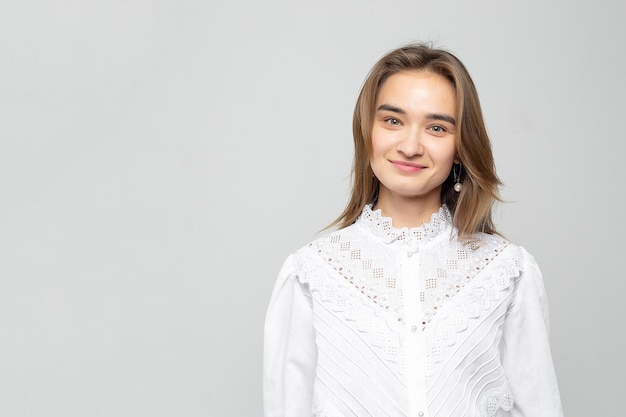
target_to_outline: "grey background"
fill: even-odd
[[[624,141],[625,5],[617,1],[487,1],[331,0],[209,2],[200,0],[38,1],[1,0],[0,15],[0,416],[261,416],[262,325],[272,286],[284,258],[337,216],[346,202],[351,154],[351,114],[358,90],[371,65],[384,53],[408,41],[425,40],[451,50],[465,62],[478,86],[507,202],[498,206],[497,219],[502,233],[534,254],[543,270],[551,307],[553,351],[567,417],[616,415],[624,387],[624,295],[623,249]]]

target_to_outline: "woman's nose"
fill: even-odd
[[[406,133],[398,143],[397,150],[408,158],[420,155],[423,151],[423,146],[421,132],[411,129],[406,131]]]

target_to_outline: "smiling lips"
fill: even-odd
[[[396,168],[404,172],[412,173],[415,172],[419,171],[425,168],[424,166],[417,164],[403,161],[393,160],[395,161],[390,161]]]

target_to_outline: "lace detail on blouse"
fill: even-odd
[[[296,264],[297,274],[301,282],[308,283],[311,291],[334,312],[341,313],[346,321],[352,324],[362,337],[378,350],[379,357],[398,364],[400,374],[402,366],[399,333],[401,324],[398,319],[401,314],[400,290],[396,286],[395,278],[384,276],[382,270],[370,256],[363,257],[362,249],[351,249],[352,244],[332,236],[327,244],[319,246],[316,251],[304,260]],[[322,260],[326,265],[327,274],[321,274],[307,268],[307,265],[318,264]],[[353,296],[357,291],[360,296]]]
[[[433,253],[431,257],[423,257],[422,268],[420,301],[424,308],[424,319],[422,323],[425,327],[437,312],[446,300],[450,299],[470,282],[508,246],[508,242],[484,234],[467,245],[458,244],[452,245],[448,242],[441,243]],[[490,276],[473,281],[472,299],[467,307],[469,317],[478,317],[476,307],[489,308],[489,299],[493,297],[499,298],[498,291],[506,288],[510,284],[509,280],[501,277],[509,275],[505,272],[496,277]],[[481,289],[485,283],[488,288]],[[511,275],[515,274],[510,270]]]
[[[471,242],[459,240],[448,209],[444,206],[432,216],[430,222],[417,228],[394,229],[390,220],[367,206],[354,224],[321,237],[290,255],[283,266],[273,294],[266,322],[266,353],[264,367],[267,409],[271,411],[289,407],[300,415],[312,412],[318,417],[380,415],[400,417],[422,412],[429,417],[495,417],[509,414],[516,406],[537,417],[562,416],[546,333],[546,319],[541,274],[534,260],[524,249],[493,235],[477,234]],[[538,375],[537,385],[519,390],[512,385],[525,383],[529,360]]]
[[[385,243],[397,242],[402,247],[410,247],[421,241],[422,242],[428,241],[439,235],[442,231],[450,226],[452,222],[452,217],[446,205],[444,205],[436,212],[432,214],[429,222],[421,225],[423,226],[412,228],[395,228],[392,223],[392,219],[388,217],[384,217],[380,209],[373,211],[370,205],[367,205],[356,222],[371,231],[374,235],[378,237]]]
[[[512,395],[508,392],[503,392],[500,390],[496,390],[491,392],[490,392],[484,397],[480,406],[481,410],[481,417],[496,417],[499,410],[501,409],[505,411],[511,411],[513,407],[514,403]]]
[[[501,293],[510,287],[513,277],[517,276],[520,267],[516,263],[504,264],[485,276],[476,277],[509,245],[507,241],[491,235],[480,235],[468,244],[450,240],[452,230],[450,213],[445,206],[432,215],[432,222],[417,228],[394,229],[390,219],[382,217],[380,210],[373,211],[367,206],[354,226],[326,235],[306,246],[306,258],[298,263],[298,275],[301,282],[308,283],[312,292],[333,311],[340,313],[370,344],[378,349],[379,356],[397,364],[399,373],[404,373],[404,367],[400,336],[403,325],[403,298],[398,276],[398,257],[408,248],[420,251],[422,263],[420,273],[421,288],[420,297],[423,313],[423,330],[435,335],[425,357],[425,375],[432,375],[438,362],[445,356],[445,351],[455,344],[458,333],[467,330],[470,320],[479,318],[482,312],[501,299]],[[440,316],[436,326],[429,328],[435,316]],[[371,234],[379,238],[373,240]],[[468,285],[467,289],[458,295]]]
[[[443,245],[434,252],[439,254],[439,259],[434,256],[424,259],[423,272],[423,290],[420,295],[423,308],[423,330],[431,335],[425,357],[425,375],[433,375],[437,364],[447,356],[446,352],[456,344],[458,334],[469,329],[471,321],[479,319],[483,312],[490,311],[493,305],[502,301],[512,290],[513,278],[519,276],[520,266],[515,259],[500,264],[487,274],[479,274],[508,246],[508,242],[501,239],[492,237],[488,241],[483,235],[482,245],[477,249],[459,247],[446,249]],[[436,318],[436,326],[429,324]]]

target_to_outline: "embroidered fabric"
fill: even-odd
[[[507,412],[512,410],[514,403],[513,398],[510,392],[505,392],[501,390],[492,390],[485,395],[480,405],[481,417],[496,417],[499,410],[507,411]]]
[[[319,238],[290,256],[281,270],[267,315],[264,396],[268,413],[287,408],[296,416],[312,410],[316,417],[382,415],[401,417],[422,413],[427,417],[503,417],[513,409],[512,392],[516,392],[515,407],[526,414],[544,417],[562,416],[546,333],[544,291],[540,272],[534,260],[524,249],[493,235],[479,234],[470,242],[458,241],[449,211],[444,206],[432,216],[429,223],[413,229],[394,229],[390,219],[367,206],[353,225]],[[531,389],[509,389],[510,384],[527,381],[530,362],[538,383]]]
[[[298,275],[301,282],[308,284],[313,296],[317,297],[333,311],[342,314],[347,323],[351,323],[378,352],[379,356],[398,365],[398,373],[403,373],[400,351],[401,342],[399,338],[401,324],[401,293],[394,278],[390,276],[385,277],[376,259],[364,248],[350,248],[355,245],[331,238],[332,245],[316,248],[315,254],[298,263]],[[355,289],[360,293],[360,297],[353,297]],[[319,270],[327,270],[326,275],[319,274]],[[335,274],[339,274],[343,279],[338,281]],[[319,268],[308,269],[317,264]]]
[[[394,229],[390,219],[367,206],[353,225],[321,237],[288,257],[279,275],[267,314],[264,365],[264,399],[268,416],[278,416],[279,410],[291,410],[284,415],[302,415],[312,410],[316,417],[382,415],[401,417],[422,413],[427,417],[503,417],[513,409],[512,391],[516,393],[515,406],[522,413],[539,417],[556,417],[562,414],[546,331],[547,311],[541,274],[533,258],[524,249],[496,236],[481,234],[469,243],[457,240],[449,211],[444,206],[432,216],[429,223],[413,229]],[[510,389],[530,377],[537,378],[532,388]]]
[[[361,225],[377,236],[385,243],[397,242],[396,244],[400,249],[413,250],[418,243],[429,241],[436,237],[445,229],[449,229],[452,223],[452,217],[450,212],[445,204],[436,212],[432,214],[429,222],[419,227],[411,228],[404,227],[399,229],[394,227],[391,218],[383,216],[380,209],[374,210],[368,205],[364,209],[356,223]]]
[[[445,351],[456,343],[456,334],[467,329],[469,321],[480,317],[481,311],[489,309],[490,303],[499,300],[502,292],[508,289],[520,268],[514,261],[501,267],[497,272],[478,279],[474,278],[508,246],[508,241],[487,234],[467,245],[449,240],[453,232],[450,211],[444,206],[431,216],[431,222],[416,228],[394,229],[389,218],[383,217],[380,210],[373,211],[368,205],[356,222],[357,227],[350,234],[345,231],[333,233],[310,244],[306,259],[299,263],[298,274],[302,282],[310,286],[311,292],[334,311],[339,312],[378,350],[381,357],[397,364],[399,374],[404,372],[403,358],[400,351],[401,341],[400,336],[403,323],[403,295],[397,280],[399,262],[393,262],[399,251],[424,251],[423,258],[420,300],[423,312],[423,330],[432,335],[425,360],[425,375],[433,375],[436,365],[445,355]],[[366,233],[372,233],[381,240],[376,245],[366,238]],[[435,314],[441,316],[437,326],[429,326]],[[460,296],[455,296],[469,283],[470,289]],[[362,297],[353,297],[355,288]],[[337,281],[336,273],[344,279]]]

